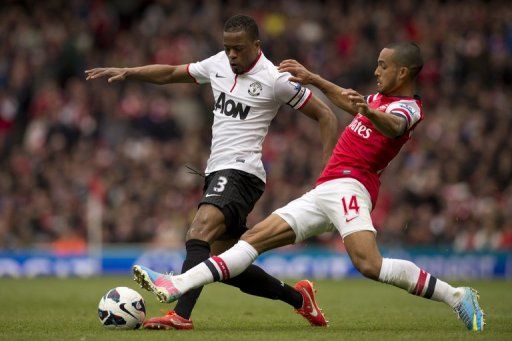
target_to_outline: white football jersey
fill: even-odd
[[[207,163],[205,174],[224,169],[238,169],[254,175],[265,182],[266,176],[262,161],[262,143],[268,131],[268,127],[282,104],[287,104],[296,109],[302,108],[312,95],[311,91],[297,83],[293,83],[288,80],[291,75],[287,73],[280,73],[275,65],[266,58],[261,52],[254,64],[248,71],[239,75],[234,74],[230,67],[227,55],[223,51],[200,62],[188,64],[187,71],[199,84],[210,83],[212,88],[215,104],[213,109],[214,119],[212,129],[212,141],[210,157]]]

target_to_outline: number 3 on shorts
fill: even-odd
[[[354,211],[355,215],[359,215],[359,206],[357,201],[357,197],[353,194],[347,201],[347,196],[343,196],[341,200],[345,216],[349,215],[350,211]],[[347,206],[347,202],[348,200],[348,204]]]
[[[222,176],[220,176],[218,180],[217,185],[212,189],[216,192],[223,192],[225,189],[225,185],[226,185],[228,181],[226,177]]]

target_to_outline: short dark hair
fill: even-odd
[[[423,59],[421,54],[420,47],[416,43],[412,42],[395,42],[397,43],[392,43],[386,46],[386,48],[395,50],[394,57],[395,61],[401,66],[407,67],[410,71],[411,79],[415,79],[420,72],[423,66]]]
[[[248,16],[239,14],[234,16],[233,16],[226,21],[224,27],[224,32],[232,32],[245,31],[248,35],[250,39],[255,40],[259,40],[259,31],[258,26],[254,20],[254,19]]]

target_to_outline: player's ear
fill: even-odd
[[[404,80],[408,78],[410,75],[410,69],[404,66],[401,66],[399,70],[399,75],[398,75],[400,80]]]
[[[254,41],[254,45],[256,48],[260,48],[261,46],[261,40],[258,39]]]

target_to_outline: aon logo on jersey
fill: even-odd
[[[235,101],[231,99],[226,100],[226,96],[224,92],[221,92],[216,102],[215,106],[215,110],[220,110],[220,112],[227,116],[231,116],[231,117],[235,118],[239,117],[241,120],[245,120],[251,108],[251,107],[247,105],[245,106],[241,103]]]
[[[349,128],[360,136],[366,139],[368,139],[372,133],[372,129],[368,128],[357,119],[354,119],[349,126]]]

